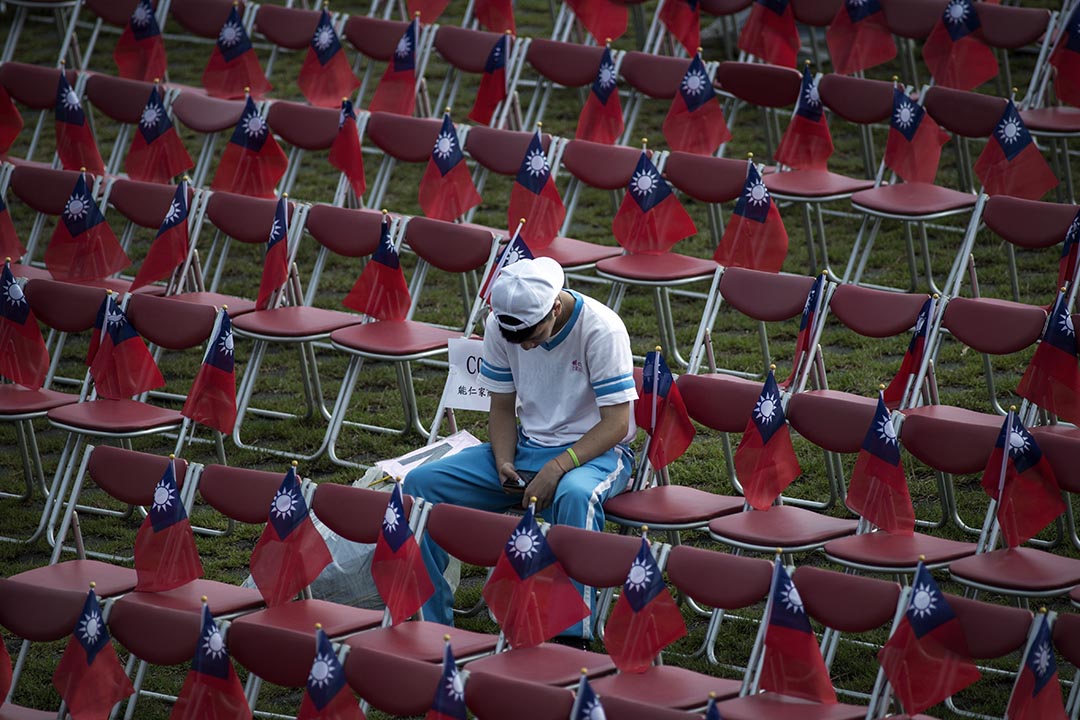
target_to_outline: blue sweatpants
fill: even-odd
[[[455,455],[411,470],[404,480],[404,492],[437,503],[447,503],[490,511],[505,511],[521,504],[521,495],[510,495],[503,491],[490,445],[486,443],[463,450]],[[617,446],[606,453],[565,474],[558,484],[552,505],[538,515],[548,522],[601,531],[604,526],[603,502],[626,489],[632,472],[633,454],[626,446]],[[448,564],[448,554],[425,534],[420,544],[424,560],[435,587],[435,594],[423,607],[424,619],[452,625],[452,594],[443,574]],[[558,447],[540,447],[519,434],[515,462],[517,470],[538,471],[552,458],[564,452],[569,445]],[[592,623],[581,622],[563,633],[592,639]],[[576,584],[589,608],[595,610],[594,591]]]

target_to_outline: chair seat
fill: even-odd
[[[124,597],[122,602],[137,602],[169,610],[176,610],[201,613],[202,597],[205,596],[211,612],[215,617],[257,608],[263,605],[263,598],[258,590],[213,580],[197,579],[172,590],[148,593],[134,592]]]
[[[1080,583],[1080,560],[1062,556],[1027,547],[1021,547],[994,551],[957,560],[950,565],[950,575],[961,583],[992,587],[1005,594],[1053,596],[1063,595]]]
[[[331,342],[340,349],[366,355],[407,359],[411,356],[431,353],[445,349],[449,340],[463,336],[460,331],[433,326],[422,322],[406,321],[380,321],[361,325],[355,325],[333,332],[330,337]]]
[[[645,524],[655,528],[666,526],[701,526],[714,518],[741,511],[744,503],[743,498],[716,494],[688,486],[668,485],[649,488],[635,492],[625,492],[612,498],[603,504],[607,519],[617,522],[621,519],[631,521],[635,524]]]
[[[740,681],[717,677],[674,666],[665,665],[651,667],[643,673],[621,673],[600,678],[590,683],[599,696],[615,696],[623,699],[671,708],[692,709],[706,705],[710,693],[715,693],[717,700],[738,696],[741,685]]]
[[[921,557],[928,566],[948,565],[952,561],[975,554],[976,544],[957,541],[919,533],[909,536],[894,535],[884,532],[874,532],[834,540],[824,545],[824,551],[829,558],[841,564],[884,571],[899,570],[914,571]]]
[[[855,193],[851,198],[852,204],[858,209],[871,213],[910,218],[954,213],[974,206],[976,199],[975,195],[928,183],[915,182],[883,186]]]
[[[91,287],[97,287],[111,290],[115,293],[122,294],[129,292],[132,281],[119,278],[106,278],[101,280],[83,281],[78,284]],[[166,288],[164,286],[151,284],[152,285],[145,285],[137,289],[134,294],[143,294],[155,296],[164,296]]]
[[[180,425],[183,421],[183,417],[179,411],[158,407],[128,399],[117,400],[100,399],[67,405],[49,410],[48,417],[50,424],[76,432],[109,434],[120,433],[134,433]]]
[[[14,384],[2,384],[0,388],[0,417],[43,413],[54,408],[77,402],[79,397],[74,394],[45,389],[35,390]]]
[[[16,278],[37,279],[52,279],[52,274],[44,268],[20,263],[14,263],[9,267]]]
[[[944,472],[959,474],[981,472],[985,467],[1005,419],[997,414],[989,414],[946,405],[928,405],[904,410],[904,425],[901,431],[904,447],[921,461]]]
[[[1080,131],[1080,109],[1068,107],[1052,107],[1026,110],[1020,112],[1021,117],[1029,130],[1034,133],[1074,134]]]
[[[711,276],[718,266],[712,259],[705,259],[669,252],[657,255],[643,254],[622,255],[602,260],[596,264],[597,273],[619,280],[634,280],[657,283],[663,283]]]
[[[498,674],[524,681],[548,685],[565,686],[577,684],[583,673],[590,679],[614,672],[616,668],[609,656],[553,643],[545,643],[535,647],[515,649],[487,656],[468,663],[468,669]]]
[[[839,453],[857,453],[861,448],[868,428],[876,412],[877,399],[834,390],[811,390],[792,395],[786,413],[789,421],[799,434],[817,446],[829,451]]]
[[[274,309],[250,312],[237,317],[233,325],[234,329],[243,334],[265,338],[302,339],[323,337],[336,330],[361,323],[363,318],[355,314],[339,311],[307,306],[288,306]]]
[[[873,180],[862,178],[854,178],[824,170],[794,170],[769,174],[763,178],[768,189],[777,199],[786,200],[841,198],[863,190],[871,189],[874,184]]]
[[[455,657],[459,659],[490,653],[495,649],[498,640],[497,635],[465,630],[436,623],[419,621],[409,621],[390,627],[377,629],[356,635],[345,641],[352,651],[371,651],[428,662],[442,662],[445,646],[444,636],[449,634]]]
[[[535,257],[548,257],[554,259],[564,268],[578,268],[591,266],[602,260],[619,256],[623,251],[617,246],[607,246],[566,237],[556,237],[549,246],[534,253]]]
[[[255,310],[256,303],[250,300],[218,293],[200,291],[177,294],[171,297],[178,300],[209,305],[217,308],[227,306],[229,317],[233,318]]]
[[[0,708],[0,720],[54,720],[57,716],[57,711],[44,711],[24,707],[10,703],[4,703]]]
[[[770,692],[741,697],[719,703],[718,709],[725,720],[863,720],[868,708],[840,703],[832,704],[821,704],[793,697]]]
[[[96,560],[72,560],[31,569],[11,576],[11,580],[31,584],[53,590],[68,590],[86,593],[91,582],[95,582],[95,592],[100,597],[110,597],[131,591],[135,586],[137,579],[134,569],[114,565]]]
[[[831,540],[854,533],[857,527],[857,521],[831,517],[802,508],[790,506],[781,506],[762,511],[748,511],[712,520],[709,525],[709,532],[715,539],[737,545],[771,551],[776,548],[782,548],[786,551],[795,551],[817,547]]]

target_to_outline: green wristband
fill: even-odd
[[[572,448],[567,448],[566,452],[570,457],[576,469],[582,466],[576,454]]]

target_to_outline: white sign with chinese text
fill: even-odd
[[[442,398],[442,403],[445,408],[488,412],[490,408],[490,399],[487,389],[481,386],[479,381],[480,363],[484,341],[478,339],[458,338],[449,340],[449,371]]]

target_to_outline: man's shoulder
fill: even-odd
[[[625,324],[620,316],[608,306],[600,301],[586,295],[578,294],[584,304],[583,317],[589,324],[614,331],[626,332]]]

